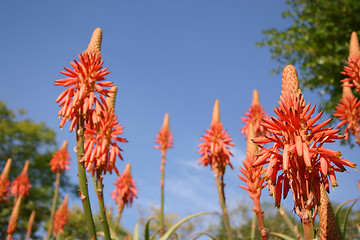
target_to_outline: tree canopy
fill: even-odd
[[[342,91],[340,80],[345,78],[340,72],[342,71],[349,54],[349,41],[352,31],[360,33],[360,1],[356,0],[329,1],[313,0],[289,0],[286,2],[290,9],[282,12],[282,17],[292,23],[288,28],[279,30],[274,28],[263,30],[264,38],[256,45],[270,47],[271,57],[280,63],[279,68],[275,69],[274,72],[280,72],[285,65],[291,64],[295,65],[301,75],[300,80],[302,87],[305,89],[315,90],[323,96],[321,104],[327,112],[331,113],[341,97]]]
[[[21,110],[17,113],[7,108],[6,104],[0,101],[0,171],[2,170],[8,158],[12,158],[11,172],[9,178],[12,181],[20,174],[24,166],[26,160],[30,160],[30,164],[28,173],[31,186],[29,196],[26,196],[21,207],[21,213],[17,231],[21,235],[21,239],[25,238],[27,226],[27,222],[32,210],[36,210],[36,215],[32,238],[40,240],[40,236],[36,236],[36,232],[39,228],[41,223],[47,222],[49,220],[51,204],[53,198],[54,190],[55,174],[51,172],[49,163],[53,153],[57,150],[55,138],[55,132],[49,128],[43,123],[36,123],[29,119],[25,119],[25,111]],[[6,231],[10,214],[12,209],[12,201],[0,204],[0,239],[5,239],[7,234]],[[63,174],[60,184],[62,191],[75,189],[71,184],[67,175]]]

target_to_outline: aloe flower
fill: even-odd
[[[269,134],[261,124],[263,118],[269,118],[269,117],[263,109],[264,108],[260,105],[258,91],[254,89],[253,94],[253,98],[251,106],[245,114],[246,117],[241,118],[244,123],[245,121],[245,125],[242,129],[241,127],[242,131],[241,134],[245,134],[247,140],[248,137],[250,124],[252,124],[254,130],[255,136],[255,137],[267,135]]]
[[[114,199],[118,207],[118,210],[120,214],[123,210],[125,206],[131,206],[133,202],[134,198],[137,198],[137,193],[138,189],[135,185],[136,183],[133,179],[131,173],[131,165],[128,163],[126,166],[124,171],[122,175],[118,178],[114,184],[115,185],[115,189],[112,193],[112,199]]]
[[[92,171],[93,175],[97,170],[103,173],[109,172],[112,173],[113,169],[119,176],[118,170],[115,165],[117,155],[122,161],[123,159],[121,153],[119,153],[123,150],[119,147],[117,142],[127,142],[127,140],[119,136],[123,133],[123,126],[119,124],[113,108],[101,111],[101,116],[99,119],[98,124],[92,127],[88,124],[85,125],[85,142],[84,146],[85,152],[84,159],[85,163],[85,167],[88,172]]]
[[[79,61],[75,61],[70,63],[74,70],[65,67],[65,71],[60,72],[69,78],[56,80],[55,85],[67,87],[59,96],[56,101],[59,103],[60,109],[58,114],[61,118],[60,125],[61,129],[67,120],[71,121],[70,127],[70,131],[74,130],[78,119],[80,118],[85,120],[85,122],[92,125],[97,123],[102,110],[107,107],[106,105],[105,96],[108,96],[110,90],[103,88],[106,87],[112,87],[113,83],[110,81],[105,81],[105,76],[109,73],[106,68],[102,69],[103,61],[99,51],[93,51],[89,50],[79,54]]]
[[[66,141],[65,140],[62,146],[53,156],[50,162],[51,170],[53,172],[61,172],[69,169],[70,160],[69,153],[67,150],[67,146],[68,142]]]
[[[230,146],[234,146],[232,139],[223,127],[223,126],[220,120],[219,106],[219,102],[217,99],[214,106],[213,114],[212,123],[211,121],[210,129],[206,129],[206,134],[201,137],[200,140],[205,141],[197,146],[201,149],[197,152],[202,154],[200,159],[198,159],[201,165],[205,166],[210,165],[212,171],[216,169],[219,171],[220,175],[224,175],[226,164],[233,168],[230,162],[230,156],[233,156],[229,149]]]
[[[353,94],[350,87],[343,87],[343,97],[335,108],[336,110],[333,115],[336,117],[338,117],[341,121],[337,126],[336,128],[339,128],[345,125],[346,125],[345,131],[344,136],[345,134],[345,140],[347,140],[350,132],[351,133],[356,136],[356,141],[359,145],[360,143],[360,138],[359,134],[360,128],[359,124],[360,116],[360,102]]]
[[[282,92],[278,106],[274,110],[277,116],[268,120],[264,119],[263,126],[273,135],[252,139],[256,144],[273,143],[273,146],[268,148],[262,146],[262,150],[258,155],[253,167],[269,164],[266,170],[265,176],[273,187],[272,193],[275,197],[275,203],[278,207],[282,197],[286,198],[290,187],[292,189],[293,197],[295,204],[294,210],[306,224],[310,221],[310,217],[315,218],[317,207],[320,203],[320,185],[323,184],[326,189],[329,190],[329,180],[334,188],[337,184],[335,172],[342,172],[346,170],[345,166],[355,168],[356,164],[341,158],[341,153],[324,147],[324,143],[330,143],[344,137],[336,134],[340,131],[331,127],[325,127],[332,119],[326,120],[318,124],[316,123],[322,115],[323,111],[311,119],[311,117],[315,111],[315,106],[311,107],[310,104],[306,104],[300,89],[297,77],[295,66],[289,65],[283,69],[282,80]],[[308,211],[314,210],[312,216],[309,216]]]
[[[9,158],[6,163],[2,172],[0,176],[0,203],[3,202],[7,201],[6,199],[10,194],[10,190],[9,186],[10,182],[8,178],[9,176],[12,160],[13,159]]]
[[[27,173],[29,165],[29,160],[27,160],[21,173],[11,184],[11,193],[17,198],[20,196],[26,197],[25,196],[29,195],[29,189],[31,186],[30,181],[29,183],[28,173]]]
[[[173,146],[173,137],[169,127],[169,116],[170,115],[166,114],[165,115],[162,128],[157,135],[155,143],[159,145],[154,146],[156,147],[155,148],[162,150],[160,151],[165,151]]]
[[[12,236],[15,232],[17,226],[19,215],[22,198],[22,195],[20,195],[20,196],[16,198],[13,209],[11,213],[10,219],[8,224],[7,233],[8,233],[7,240],[11,240],[13,239]]]
[[[341,73],[348,77],[342,80],[344,88],[345,87],[355,87],[356,92],[360,92],[360,52],[359,41],[356,32],[353,32],[350,39],[349,54],[348,60],[346,63],[347,66],[344,67],[344,71],[342,72]]]
[[[68,207],[68,200],[69,196],[67,195],[66,195],[63,202],[58,208],[55,213],[55,215],[53,223],[53,233],[55,237],[58,233],[63,233],[64,231],[64,227],[67,223],[68,219],[70,215]]]

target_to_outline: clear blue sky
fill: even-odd
[[[37,122],[42,121],[56,131],[59,145],[66,139],[70,142],[69,150],[73,149],[75,134],[68,132],[68,123],[61,132],[57,115],[59,108],[54,101],[64,88],[54,86],[54,81],[63,77],[59,72],[86,49],[93,30],[99,26],[103,31],[102,56],[111,73],[107,77],[118,86],[116,109],[119,121],[126,127],[123,137],[128,139],[128,143],[122,144],[124,161],[116,161],[121,173],[127,163],[131,163],[133,175],[139,189],[138,198],[131,209],[126,209],[123,216],[123,224],[132,230],[137,220],[139,207],[147,209],[152,203],[159,206],[160,186],[160,151],[153,148],[156,135],[161,127],[164,114],[168,112],[170,116],[170,127],[174,136],[174,146],[167,155],[165,190],[165,212],[178,212],[182,216],[203,211],[219,211],[213,172],[197,163],[199,138],[210,125],[213,103],[218,98],[220,102],[221,121],[233,139],[236,146],[232,149],[234,170],[228,169],[225,177],[227,200],[230,209],[235,208],[239,202],[249,201],[248,194],[237,186],[241,183],[237,176],[247,146],[239,129],[243,124],[240,119],[250,106],[253,88],[259,91],[261,104],[270,115],[274,116],[272,109],[279,99],[281,84],[281,75],[270,75],[271,70],[279,65],[270,56],[268,49],[255,47],[255,43],[263,38],[261,30],[273,27],[284,29],[289,23],[281,19],[281,12],[286,9],[285,1],[241,1],[237,0],[221,1],[198,0],[166,1],[64,1],[60,2],[38,1],[2,1],[0,11],[0,84],[0,100],[7,102],[8,107],[15,109],[23,108],[29,111],[27,116]],[[351,168],[348,173],[338,174],[339,187],[330,193],[331,200],[340,202],[359,196],[355,182],[360,179],[360,175]],[[341,150],[346,159],[359,163],[359,147],[351,149],[334,144],[328,148]],[[106,175],[105,180],[105,200],[108,205],[114,205],[111,194],[116,175]],[[77,182],[75,156],[71,150],[73,165],[68,173],[73,181]],[[306,91],[304,95],[306,100],[316,104],[319,100],[316,94]],[[262,200],[272,201],[264,189]],[[291,195],[285,202],[291,209],[292,203]],[[78,199],[72,198],[69,205],[80,203]],[[93,207],[98,205],[93,195]]]

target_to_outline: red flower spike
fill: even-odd
[[[21,173],[11,184],[11,193],[17,198],[20,196],[24,197],[28,195],[29,195],[29,189],[31,186],[29,180],[27,170],[28,172],[29,162],[30,164],[29,160],[27,160]]]
[[[5,202],[7,197],[10,195],[10,190],[9,186],[10,182],[8,178],[9,176],[12,160],[13,159],[9,158],[6,163],[2,172],[0,176],[0,203],[3,202]]]
[[[360,102],[353,94],[350,87],[343,87],[343,97],[335,108],[336,109],[333,115],[341,120],[342,120],[337,126],[336,128],[339,128],[346,124],[347,124],[346,128],[345,129],[345,140],[347,140],[350,132],[351,133],[356,136],[356,141],[360,143],[360,135],[359,137],[360,128],[359,124],[360,118]]]
[[[248,130],[247,143],[247,147],[246,158],[243,162],[244,167],[240,167],[240,171],[245,177],[239,175],[239,178],[247,184],[247,187],[239,185],[240,187],[248,191],[250,197],[254,200],[259,200],[261,195],[261,191],[266,185],[265,180],[263,176],[263,172],[262,167],[258,167],[252,168],[256,153],[258,152],[258,148],[256,144],[250,140],[255,137],[255,132],[251,122],[250,122]]]
[[[268,131],[272,132],[272,136],[267,138],[268,142],[273,142],[274,146],[267,148],[262,146],[262,151],[257,155],[257,159],[253,162],[253,167],[261,166],[270,161],[266,171],[265,177],[271,180],[271,185],[275,185],[275,193],[276,203],[279,203],[279,199],[281,194],[286,197],[289,188],[292,189],[293,197],[298,214],[304,208],[310,210],[320,203],[319,195],[320,183],[326,187],[326,176],[328,175],[331,181],[335,181],[335,171],[344,171],[346,165],[355,168],[356,164],[342,158],[339,152],[327,149],[323,145],[327,142],[331,142],[344,137],[336,134],[340,131],[324,127],[332,120],[328,120],[316,125],[316,121],[320,118],[321,114],[311,119],[311,115],[316,111],[314,107],[310,109],[310,104],[306,105],[305,101],[298,84],[296,70],[293,66],[289,65],[283,71],[283,80],[281,100],[275,112],[278,118],[274,117],[265,121],[263,125]],[[263,142],[265,138],[255,138],[254,143]],[[279,194],[280,188],[279,184],[283,186],[284,191]]]
[[[154,147],[160,149],[161,151],[165,151],[173,146],[173,137],[169,127],[169,115],[167,112],[164,117],[162,129],[159,132],[156,138],[155,144],[159,144]]]
[[[128,163],[126,166],[124,171],[122,175],[118,178],[114,184],[115,185],[115,189],[112,193],[112,199],[115,199],[116,204],[118,205],[118,210],[120,214],[123,210],[125,206],[131,207],[130,206],[132,205],[134,197],[135,198],[137,198],[137,193],[138,189],[135,185],[136,183],[133,179],[131,175],[131,165]]]
[[[259,96],[257,90],[253,90],[253,98],[251,106],[245,114],[246,117],[242,117],[242,121],[245,122],[245,127],[241,128],[242,130],[241,134],[245,134],[246,138],[248,138],[249,128],[251,122],[255,132],[255,136],[260,136],[269,135],[269,132],[266,132],[264,126],[262,125],[264,117],[265,119],[269,117],[263,109],[259,101]]]
[[[205,142],[198,145],[199,149],[198,153],[202,154],[201,158],[198,160],[203,166],[211,165],[211,170],[218,169],[220,173],[220,175],[224,173],[226,165],[229,165],[232,169],[232,166],[229,160],[232,154],[229,150],[229,146],[234,146],[232,139],[224,129],[220,120],[219,106],[219,102],[220,101],[216,100],[214,107],[212,120],[210,128],[206,130],[206,134],[199,139]]]
[[[61,172],[69,169],[70,159],[69,154],[67,150],[67,146],[68,144],[67,140],[65,140],[62,145],[62,146],[53,156],[50,162],[51,170],[51,171],[56,172]]]
[[[67,194],[63,202],[58,208],[55,213],[53,223],[53,233],[55,237],[59,232],[62,233],[64,232],[64,227],[67,223],[68,219],[70,215],[68,207],[68,200],[69,196]]]
[[[121,160],[123,159],[121,153],[122,149],[118,146],[117,142],[128,142],[125,138],[118,137],[123,133],[123,126],[119,124],[113,108],[111,108],[101,112],[101,116],[98,121],[98,125],[93,125],[93,127],[89,124],[85,124],[85,130],[84,134],[85,138],[84,148],[85,152],[84,158],[85,162],[85,167],[88,172],[92,171],[93,175],[97,170],[104,173],[108,172],[112,173],[113,169],[118,175],[119,173],[115,165],[117,155]]]
[[[68,78],[56,80],[54,85],[68,87],[64,92],[60,94],[56,101],[61,108],[58,114],[61,117],[60,124],[61,129],[66,121],[71,121],[70,131],[74,130],[77,119],[82,118],[89,124],[97,124],[97,118],[93,115],[100,116],[101,114],[100,110],[107,108],[106,103],[104,100],[104,96],[108,96],[111,90],[103,89],[103,87],[112,87],[113,83],[109,81],[105,81],[105,76],[109,73],[106,68],[102,69],[103,62],[99,51],[92,51],[88,50],[79,55],[79,61],[74,60],[71,64],[74,70],[67,68],[63,71],[61,73],[69,77]]]

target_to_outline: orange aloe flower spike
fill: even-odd
[[[0,204],[2,201],[6,201],[6,198],[10,195],[10,191],[9,184],[10,183],[8,178],[9,176],[12,160],[13,159],[9,158],[6,163],[2,172],[0,176]]]
[[[102,30],[100,28],[96,28],[93,32],[91,39],[88,46],[87,51],[96,51],[100,52],[101,51],[102,35]]]
[[[157,144],[159,144],[154,147],[160,149],[161,151],[165,151],[173,146],[173,137],[169,127],[169,115],[167,112],[164,117],[163,123],[162,127],[157,136],[156,139],[155,143]]]
[[[26,197],[25,196],[29,195],[29,189],[31,186],[30,181],[29,183],[28,173],[29,161],[28,159],[25,163],[24,167],[20,175],[12,182],[11,187],[11,193],[17,198],[20,196]]]
[[[14,205],[10,218],[7,230],[8,235],[7,240],[11,240],[13,239],[12,236],[15,232],[17,226],[19,215],[22,198],[22,195],[20,195],[16,200],[14,204]]]
[[[330,172],[332,176],[330,180],[334,180],[335,171],[342,171],[346,165],[354,168],[356,164],[341,158],[341,154],[335,151],[327,149],[322,145],[327,142],[332,142],[343,137],[337,134],[339,130],[324,127],[332,120],[330,119],[318,124],[315,123],[321,115],[320,114],[311,120],[311,116],[314,112],[315,108],[310,109],[310,104],[306,105],[304,98],[299,87],[295,66],[289,65],[283,69],[282,82],[282,93],[280,99],[279,106],[275,112],[279,118],[273,117],[263,125],[274,135],[267,138],[267,143],[273,142],[275,144],[271,148],[262,147],[263,150],[257,156],[257,160],[253,163],[253,167],[263,165],[270,161],[271,164],[267,167],[267,177],[271,178],[272,185],[275,185],[280,179],[283,184],[289,184],[283,188],[286,189],[291,188],[295,202],[295,208],[298,209],[297,213],[301,216],[301,209],[305,208],[309,210],[316,207],[320,202],[319,195],[320,184],[327,184],[320,175],[328,176]],[[255,138],[253,142],[264,142],[264,138]],[[280,186],[278,190],[275,197],[280,200]],[[321,163],[325,159],[328,164]],[[282,191],[282,195],[288,191]]]
[[[122,175],[118,178],[114,184],[115,185],[115,189],[112,193],[112,199],[114,199],[118,207],[119,214],[123,211],[123,210],[125,206],[131,206],[133,202],[134,198],[137,198],[137,192],[138,190],[136,186],[135,187],[136,183],[133,179],[131,173],[131,164],[128,163],[126,166],[124,171]]]
[[[62,233],[64,232],[64,227],[67,223],[68,219],[70,215],[68,207],[68,199],[69,197],[70,196],[66,195],[63,202],[58,208],[56,211],[54,218],[53,225],[53,233],[55,237],[59,232]]]
[[[235,145],[231,142],[232,140],[227,132],[223,128],[223,126],[220,120],[219,102],[220,101],[216,100],[214,106],[213,112],[213,116],[210,128],[206,130],[206,134],[199,139],[205,142],[198,145],[199,149],[198,153],[203,154],[199,160],[200,164],[205,166],[210,165],[213,171],[216,167],[220,173],[224,173],[226,165],[229,165],[232,169],[232,166],[229,160],[232,155],[229,149],[229,146],[233,146]]]
[[[56,172],[58,171],[61,172],[69,169],[70,160],[69,153],[67,150],[68,141],[66,140],[65,140],[62,145],[62,146],[53,156],[50,162],[51,170],[51,171]]]
[[[253,98],[251,106],[245,114],[246,117],[241,118],[244,123],[245,121],[245,125],[242,129],[241,127],[242,131],[241,134],[245,134],[247,140],[248,136],[249,128],[250,123],[252,123],[255,133],[255,137],[266,136],[264,135],[269,135],[269,132],[266,132],[264,127],[262,125],[264,117],[265,118],[269,118],[269,117],[263,109],[261,105],[260,104],[258,91],[254,89],[253,94]]]

